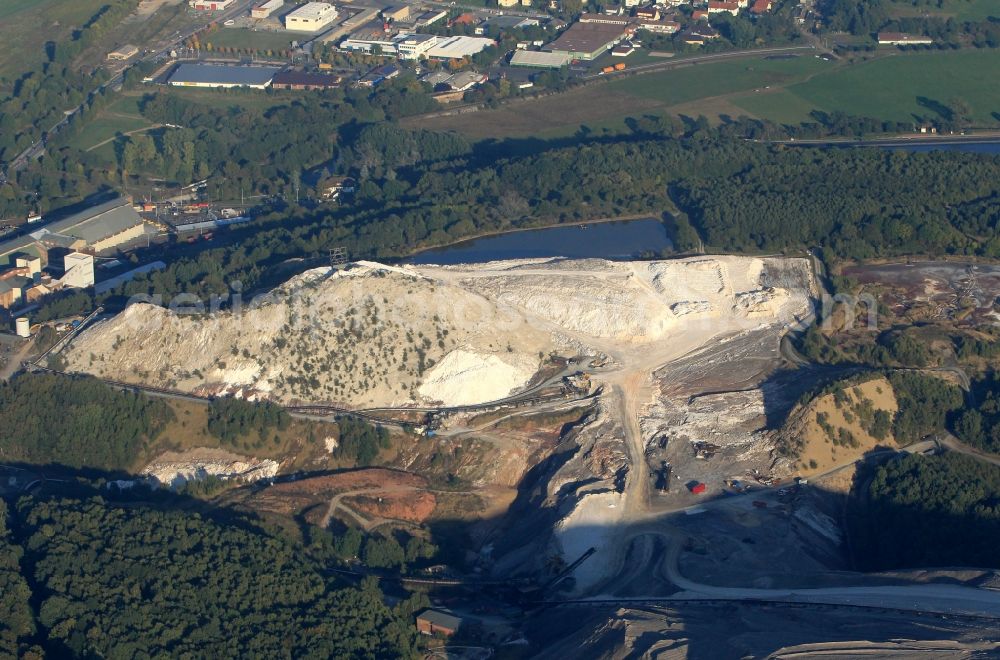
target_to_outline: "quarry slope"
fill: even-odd
[[[358,407],[435,403],[458,405],[496,400],[526,387],[547,354],[606,356],[617,365],[634,364],[648,370],[719,336],[764,325],[791,323],[804,309],[810,292],[798,285],[787,286],[771,275],[794,263],[797,270],[805,269],[805,261],[735,257],[701,257],[670,261],[614,262],[599,260],[523,260],[459,266],[390,266],[362,261],[341,269],[321,268],[306,271],[266,295],[218,313],[192,313],[139,303],[85,331],[64,354],[68,370],[205,394],[227,393],[288,403],[333,403]]]

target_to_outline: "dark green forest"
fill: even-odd
[[[1000,455],[1000,381],[995,374],[990,374],[973,385],[975,405],[964,410],[954,423],[956,435],[963,441],[979,449]]]
[[[962,391],[956,386],[940,378],[911,371],[896,371],[889,375],[899,407],[893,423],[893,433],[900,445],[916,441],[927,435],[944,430],[946,423],[953,412],[962,408],[964,403]]]
[[[878,468],[870,484],[858,495],[867,502],[850,519],[854,552],[859,568],[863,570],[951,566],[1000,567],[1000,554],[996,550],[1000,540],[1000,468],[959,454],[948,453],[940,456],[907,455]]]
[[[210,433],[221,440],[224,444],[233,445],[240,439],[244,439],[254,432],[263,440],[270,430],[285,430],[291,421],[289,414],[276,404],[266,401],[252,402],[230,397],[220,397],[212,400],[209,404],[207,428]]]
[[[24,374],[0,386],[0,446],[4,460],[44,465],[55,464],[76,468],[86,467],[114,470],[126,469],[135,462],[149,442],[155,439],[173,415],[172,410],[162,401],[129,392],[115,390],[92,378],[67,378],[61,376]]]
[[[352,417],[341,417],[337,419],[338,432],[338,445],[334,451],[334,455],[339,459],[347,460],[361,466],[371,465],[377,457],[380,450],[389,447],[389,433],[384,427],[372,425]]]
[[[18,503],[13,535],[20,545],[1,555],[0,580],[5,586],[0,597],[0,651],[36,644],[53,657],[247,657],[289,658],[306,657],[369,658],[414,657],[417,638],[410,619],[414,603],[404,599],[394,608],[388,608],[374,579],[353,587],[327,575],[323,563],[283,539],[244,525],[224,524],[193,514],[134,506],[120,507],[97,498],[38,500],[27,496]],[[34,618],[28,614],[25,581],[7,567],[19,563],[31,587],[31,599],[37,607]],[[0,526],[0,543],[10,543],[10,536]]]

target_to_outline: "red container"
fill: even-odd
[[[691,492],[695,494],[700,494],[706,491],[706,485],[703,483],[695,483],[691,488]]]

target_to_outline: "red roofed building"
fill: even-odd
[[[725,0],[710,0],[707,8],[708,14],[723,13],[727,12],[733,15],[738,14],[740,7],[739,3],[735,1]]]
[[[692,18],[695,20],[708,20],[708,12],[703,10],[696,10],[692,12]]]
[[[761,14],[765,13],[771,9],[772,4],[771,0],[756,0],[752,6],[750,10],[753,14]]]
[[[699,482],[691,485],[690,490],[693,494],[700,494],[706,492],[706,484]]]

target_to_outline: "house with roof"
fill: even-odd
[[[735,16],[738,14],[741,8],[740,3],[734,0],[710,0],[708,3],[707,10],[708,14],[729,13]]]
[[[441,635],[449,637],[457,633],[463,622],[461,618],[446,610],[440,609],[427,609],[420,613],[416,618],[416,627],[419,633],[427,635]]]

